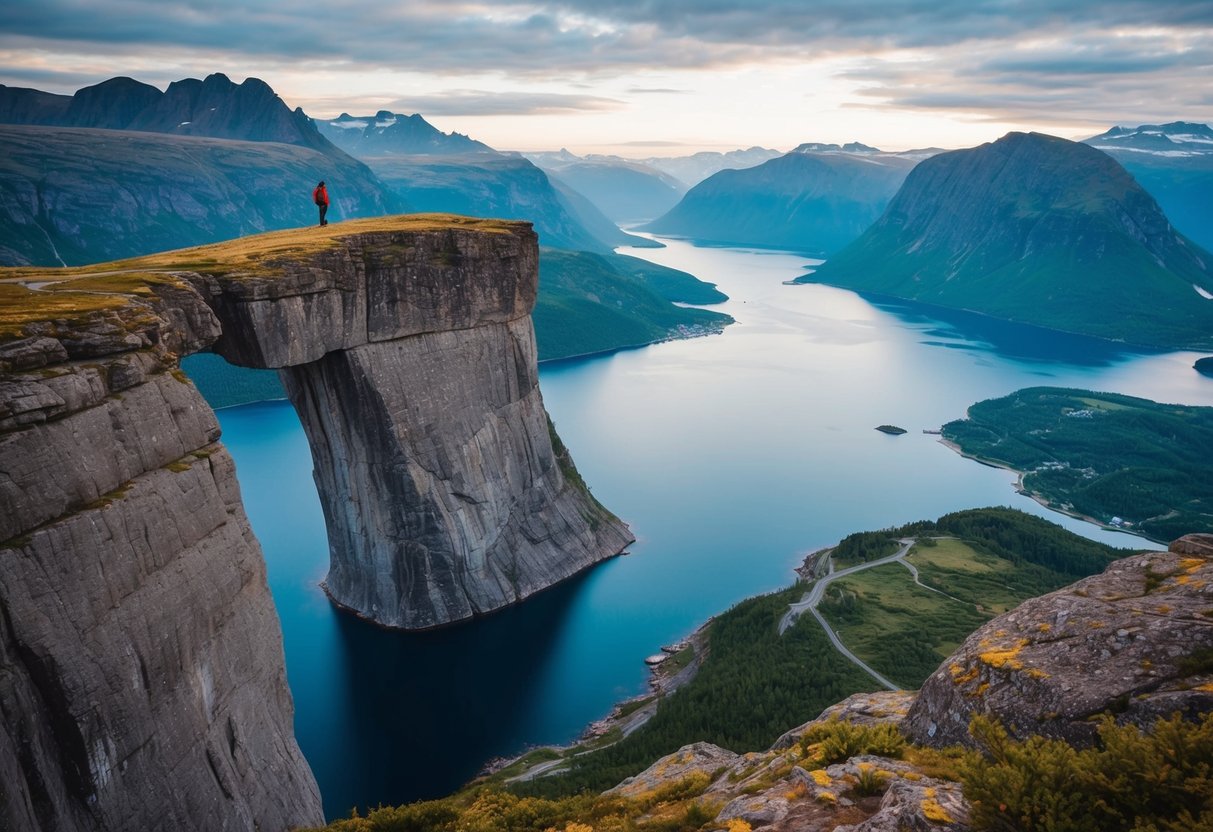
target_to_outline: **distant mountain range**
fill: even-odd
[[[166,92],[127,77],[117,77],[80,90],[74,96],[54,95],[30,89],[0,86],[0,123],[123,130],[298,145],[331,154],[336,149],[316,130],[301,109],[291,110],[264,81],[251,77],[238,86],[223,74],[215,73],[202,80],[186,79],[171,83]]]
[[[605,253],[620,245],[654,246],[659,244],[625,233],[604,214],[595,200],[552,178],[519,154],[502,154],[488,145],[461,134],[441,132],[418,114],[406,115],[380,111],[373,116],[351,116],[345,113],[333,120],[315,120],[317,129],[345,152],[365,162],[396,196],[416,210],[531,220],[545,246]]]
[[[768,246],[829,255],[854,240],[879,217],[914,165],[937,150],[889,154],[856,142],[846,145],[807,143],[784,155],[747,169],[720,171],[692,188],[671,211],[644,226],[644,230],[712,243]]]
[[[1158,204],[1112,157],[1089,146],[1041,134],[1010,133],[997,141],[976,148],[939,154],[918,164],[879,220],[855,241],[805,280],[980,312],[997,317],[1146,346],[1177,348],[1213,347],[1213,256],[1174,230]]]
[[[313,120],[320,133],[347,153],[358,158],[393,154],[414,155],[446,155],[484,153],[498,155],[494,149],[465,135],[453,132],[445,133],[432,126],[419,114],[406,115],[379,110],[374,116],[355,117],[343,112],[336,120]]]
[[[1205,123],[1172,122],[1167,124],[1130,127],[1115,127],[1103,134],[1087,139],[1085,143],[1104,151],[1117,159],[1158,202],[1177,229],[1208,250],[1213,250],[1213,130]]]
[[[663,213],[676,204],[687,188],[680,180],[646,164],[613,157],[578,157],[568,154],[569,159],[555,160],[556,154],[546,154],[546,159],[532,160],[551,175],[585,196],[604,214],[616,223],[633,223],[651,219]]]
[[[722,170],[748,168],[782,155],[782,151],[755,146],[748,148],[724,152],[704,151],[688,155],[667,157],[661,156],[633,159],[612,155],[593,154],[578,156],[565,149],[555,151],[527,152],[523,154],[541,167],[558,171],[570,165],[585,163],[630,167],[637,166],[670,176],[682,185],[684,190]]]

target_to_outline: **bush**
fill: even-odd
[[[965,794],[972,804],[971,822],[976,830],[1107,832],[1213,832],[1213,714],[1206,714],[1199,723],[1184,722],[1178,715],[1157,722],[1148,734],[1133,726],[1120,726],[1106,715],[1099,724],[1099,742],[1095,748],[1079,750],[1062,741],[1037,737],[1015,742],[995,720],[975,715],[969,730],[986,754],[972,759],[960,768]]]
[[[804,733],[800,741],[802,754],[806,758],[802,763],[802,767],[806,767],[806,763],[815,767],[822,767],[847,760],[855,756],[868,754],[897,759],[901,757],[907,745],[905,738],[895,726],[886,723],[870,726],[857,725],[848,722],[831,720],[814,726]]]

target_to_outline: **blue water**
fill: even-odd
[[[1013,475],[963,459],[920,431],[961,416],[972,402],[1033,385],[1075,386],[1193,404],[1213,405],[1213,381],[1192,370],[1193,353],[1141,354],[1102,342],[878,299],[819,285],[783,285],[811,262],[800,256],[769,251],[705,248],[669,240],[667,249],[628,252],[716,282],[732,300],[718,307],[739,321],[723,334],[543,367],[540,380],[548,410],[596,497],[630,523],[638,542],[620,557],[511,610],[471,624],[419,636],[387,632],[334,611],[317,586],[327,570],[327,544],[306,441],[289,403],[264,403],[219,411],[225,440],[236,459],[246,507],[267,558],[271,588],[283,623],[289,680],[295,698],[297,737],[316,774],[330,817],[361,807],[443,795],[471,778],[487,758],[515,753],[526,745],[569,741],[617,700],[644,690],[643,658],[744,597],[788,584],[802,555],[854,531],[888,526],[968,507],[1006,504],[1039,514],[1095,539],[1131,547],[1140,541],[1055,514],[1013,491]],[[910,431],[894,438],[873,429],[886,422]]]

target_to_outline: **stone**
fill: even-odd
[[[931,745],[972,744],[967,728],[974,713],[995,716],[1014,736],[1045,735],[1083,746],[1095,740],[1095,715],[1112,714],[1118,721],[1145,727],[1175,711],[1193,719],[1213,708],[1213,677],[1195,657],[1213,649],[1213,628],[1205,614],[1213,607],[1213,557],[1202,535],[1178,540],[1170,552],[1148,552],[1115,561],[1106,570],[1063,589],[1025,602],[977,630],[924,684],[902,727],[914,742]]]
[[[715,776],[718,771],[734,766],[741,758],[735,753],[709,743],[699,742],[682,747],[678,751],[659,759],[642,772],[626,779],[605,793],[625,797],[636,797],[652,790],[696,774]]]

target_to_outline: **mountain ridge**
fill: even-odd
[[[931,157],[915,167],[884,213],[862,236],[801,282],[819,282],[928,303],[966,309],[1016,321],[1145,346],[1198,348],[1213,343],[1213,308],[1198,291],[1213,288],[1213,257],[1174,230],[1155,200],[1111,157],[1093,147],[1042,134],[1010,133],[995,142]]]

